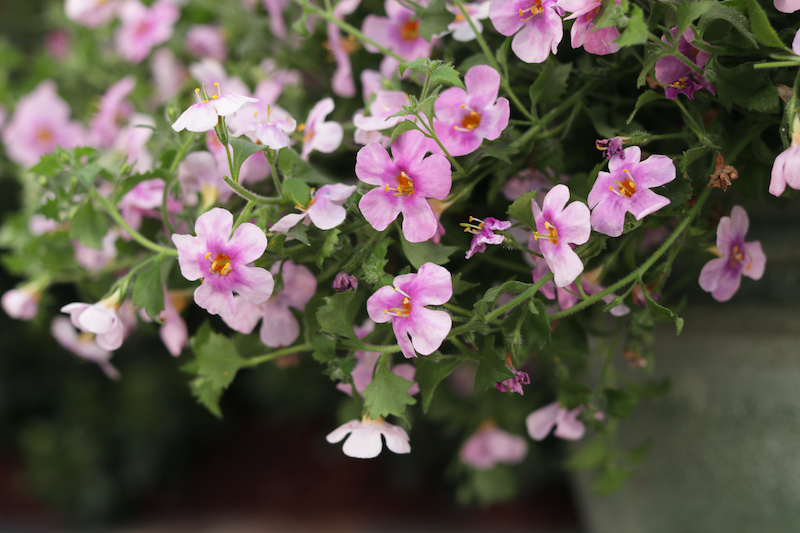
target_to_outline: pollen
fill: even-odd
[[[541,4],[541,0],[535,0],[532,6],[528,10],[519,9],[520,22],[525,22],[531,20],[537,15],[543,13],[544,9]],[[530,12],[530,16],[526,15]]]
[[[614,180],[616,187],[612,186],[609,186],[609,190],[621,197],[626,198],[630,198],[638,191],[635,183],[632,179],[628,170],[624,169],[623,171],[625,175],[621,181]]]
[[[461,124],[461,128],[468,131],[472,131],[480,125],[481,119],[481,115],[474,111],[472,111],[462,119]]]
[[[558,245],[559,241],[558,233],[557,228],[553,225],[546,221],[545,224],[545,228],[550,232],[547,234],[541,234],[543,233],[534,232],[534,239],[537,240],[540,238],[544,238],[550,241],[553,245]]]
[[[419,21],[415,19],[416,20],[410,20],[408,21],[400,27],[400,32],[402,40],[416,40],[419,36]]]
[[[204,258],[208,259],[212,261],[211,268],[210,266],[209,272],[218,274],[224,276],[228,275],[232,270],[230,262],[230,257],[222,253],[218,253],[215,258],[211,260],[211,252],[208,252]]]
[[[403,171],[396,178],[398,186],[394,188],[390,188],[388,184],[385,185],[385,191],[390,192],[396,189],[395,196],[411,196],[414,192],[414,187],[413,180]]]

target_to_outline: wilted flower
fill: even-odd
[[[345,272],[340,272],[336,275],[332,285],[333,289],[338,292],[346,292],[351,290],[356,291],[358,286],[358,281],[356,277]]]
[[[469,220],[470,224],[462,224],[465,228],[465,232],[474,233],[469,249],[466,253],[466,259],[470,259],[475,253],[483,253],[488,245],[500,245],[504,240],[505,236],[492,233],[495,231],[503,231],[508,230],[511,226],[511,222],[498,220],[488,216],[484,221],[470,216]],[[471,225],[472,222],[478,222],[477,226]]]
[[[120,377],[119,371],[110,363],[113,353],[100,347],[96,341],[96,337],[90,333],[86,333],[78,334],[69,319],[60,316],[54,318],[51,324],[51,333],[56,340],[61,346],[83,359],[97,364],[107,377],[117,381]]]

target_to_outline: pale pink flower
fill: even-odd
[[[343,46],[341,34],[338,25],[329,21],[326,28],[329,46],[337,65],[336,69],[332,77],[331,84],[333,92],[339,96],[347,98],[355,96],[356,91],[349,54],[348,50]],[[345,15],[351,14],[359,5],[361,0],[341,0],[334,5],[333,16],[343,21]]]
[[[41,289],[39,284],[33,283],[29,283],[14,289],[9,290],[4,293],[0,302],[3,309],[11,318],[28,321],[36,317],[38,310],[38,304],[41,298]]]
[[[479,470],[489,470],[500,464],[512,465],[520,463],[526,456],[528,449],[527,443],[523,438],[490,425],[481,428],[464,443],[459,454],[460,459],[467,465]]]
[[[515,35],[512,41],[511,47],[515,54],[523,61],[527,63],[543,63],[551,53],[556,54],[558,46],[563,37],[563,23],[561,18],[564,14],[564,10],[558,6],[556,0],[491,0],[489,16],[493,24],[499,33],[506,36]]]
[[[218,199],[224,203],[229,199],[233,192],[223,180],[223,173],[219,167],[217,158],[209,152],[191,152],[178,166],[178,180],[181,186],[185,205],[193,206],[198,204],[198,199],[203,199],[201,204],[205,209],[214,205]]]
[[[774,7],[779,11],[785,13],[792,13],[800,10],[800,0],[774,0]]]
[[[381,434],[385,438],[387,448],[394,453],[401,454],[411,453],[408,434],[402,428],[385,422],[382,418],[372,419],[366,416],[361,420],[352,420],[331,432],[325,439],[330,443],[337,443],[349,435],[342,448],[344,454],[350,457],[366,459],[378,456],[382,449]]]
[[[405,7],[395,0],[386,0],[384,5],[387,17],[380,17],[370,14],[364,19],[362,30],[364,34],[378,44],[390,50],[408,61],[421,57],[429,57],[432,48],[431,44],[419,35],[419,19],[414,11]],[[373,54],[380,51],[369,43],[365,43],[365,49]]]
[[[105,268],[108,263],[114,260],[117,256],[116,241],[119,237],[121,233],[120,227],[111,227],[101,241],[102,247],[99,249],[90,248],[82,244],[78,240],[73,240],[73,246],[75,254],[75,262],[90,272]]]
[[[154,133],[155,121],[152,117],[134,112],[128,124],[122,127],[118,132],[110,151],[123,155],[127,164],[131,165],[134,172],[145,173],[153,169],[153,162],[151,154],[145,146]]]
[[[383,90],[377,92],[375,98],[369,106],[370,116],[365,116],[362,110],[357,111],[353,117],[353,123],[359,130],[370,131],[386,130],[395,126],[401,121],[413,119],[413,117],[403,116],[391,117],[410,102],[407,93],[400,91],[387,91]]]
[[[324,186],[317,190],[312,189],[311,197],[307,206],[297,206],[303,213],[286,215],[270,228],[271,233],[284,233],[302,221],[306,224],[313,222],[315,226],[323,230],[329,230],[341,224],[345,220],[346,211],[343,205],[356,189],[356,185],[350,186],[343,184],[333,184]]]
[[[152,48],[167,41],[172,36],[174,23],[180,18],[180,9],[171,3],[163,0],[157,1],[148,8],[137,0],[126,0],[121,5],[118,13],[121,24],[117,29],[115,36],[115,46],[118,53],[125,59],[133,63],[138,63],[148,56]]]
[[[262,0],[262,2],[269,15],[269,23],[272,34],[277,38],[281,40],[286,37],[286,28],[283,16],[283,11],[288,5],[288,0]]]
[[[295,130],[297,126],[296,121],[284,110],[277,106],[269,106],[266,115],[266,121],[263,123],[257,113],[253,117],[246,126],[236,130],[232,136],[239,136],[246,133],[251,140],[274,150],[278,150],[287,146],[290,144],[289,134]]]
[[[120,5],[120,0],[65,0],[65,14],[68,19],[90,28],[94,28],[105,25],[112,21],[115,16]]]
[[[489,17],[490,0],[484,1],[471,3],[463,2],[462,4],[467,12],[469,19],[465,18],[459,7],[452,5],[448,5],[446,9],[455,15],[455,20],[447,25],[447,31],[438,34],[437,37],[442,37],[450,33],[454,40],[461,42],[468,42],[476,39],[476,35],[469,23],[470,19],[478,33],[482,33],[483,26],[480,21]]]
[[[186,41],[186,47],[189,52],[194,55],[202,58],[207,57],[218,60],[222,60],[226,58],[227,54],[227,48],[224,33],[222,29],[216,26],[203,24],[194,26],[187,32]]]
[[[82,331],[96,334],[96,342],[101,349],[111,351],[118,349],[122,344],[125,332],[123,322],[117,312],[120,306],[119,301],[119,289],[110,296],[94,304],[89,304],[77,302],[68,304],[61,308],[61,311],[70,315],[70,319],[73,325]]]
[[[160,48],[153,53],[150,60],[150,69],[155,86],[153,92],[156,103],[161,104],[169,100],[174,96],[178,94],[181,88],[188,78],[187,71],[183,64],[176,60],[174,53],[167,48]]]
[[[249,102],[257,102],[257,99],[237,94],[229,93],[218,95],[213,95],[209,98],[201,99],[199,87],[195,91],[199,102],[192,105],[186,110],[181,115],[172,126],[174,131],[181,131],[185,129],[194,132],[205,132],[215,128],[220,116],[227,116],[237,111]],[[215,83],[215,87],[219,88],[219,84]]]
[[[133,112],[133,107],[126,99],[135,87],[136,81],[135,76],[126,76],[111,86],[104,95],[100,103],[98,111],[90,122],[89,137],[89,142],[92,146],[102,149],[106,149],[112,146],[121,127],[130,117]]]
[[[69,320],[65,317],[58,316],[53,319],[51,326],[51,333],[58,343],[64,348],[83,359],[97,364],[107,377],[117,381],[120,377],[120,372],[109,362],[113,355],[111,352],[102,348],[96,343],[93,335],[85,333],[79,335]]]
[[[593,20],[598,14],[601,4],[600,0],[558,0],[558,6],[571,13],[565,20],[575,19],[571,29],[571,47],[576,48],[583,47],[586,52],[598,55],[605,55],[617,52],[621,46],[614,42],[621,35],[615,26],[598,29],[594,28]]]
[[[158,314],[157,318],[161,325],[159,329],[160,338],[171,355],[178,358],[182,351],[188,344],[188,330],[185,322],[180,315],[178,304],[182,310],[185,305],[185,299],[181,294],[176,291],[167,291],[165,286],[163,290],[164,296],[164,309]],[[151,322],[150,318],[145,311],[145,309],[139,309],[139,317],[146,322]]]
[[[793,120],[791,142],[790,147],[777,156],[773,164],[769,189],[769,193],[775,196],[781,196],[785,190],[787,185],[793,189],[800,190],[800,117],[796,114]]]
[[[72,42],[72,38],[69,32],[59,29],[55,29],[48,31],[45,37],[45,48],[51,57],[56,60],[63,60],[70,52],[70,46]]]
[[[257,96],[261,101],[261,96],[251,94],[250,88],[237,76],[228,76],[224,67],[218,60],[211,58],[203,58],[200,62],[196,62],[189,65],[189,72],[192,78],[203,86],[216,86],[225,87],[226,91],[230,93],[247,96]]]
[[[323,153],[330,153],[336,150],[341,144],[343,137],[343,130],[342,125],[337,122],[324,120],[334,109],[334,101],[330,98],[325,98],[317,103],[311,110],[305,123],[301,125],[298,129],[303,135],[303,146],[301,154],[302,158],[307,160],[311,151],[316,150]]]
[[[561,407],[558,402],[554,402],[535,411],[526,417],[526,427],[531,438],[538,441],[544,439],[555,426],[556,428],[554,435],[560,438],[570,440],[578,440],[582,438],[585,432],[585,425],[580,421],[577,418],[581,411],[581,407],[571,410]]]
[[[475,222],[479,222],[478,226],[465,224],[465,231],[475,234],[466,253],[466,259],[470,259],[475,253],[483,253],[486,249],[486,245],[498,245],[503,243],[505,237],[500,234],[495,234],[494,231],[503,231],[508,230],[511,226],[511,222],[498,220],[489,216],[484,220],[480,220],[470,216],[470,223]]]

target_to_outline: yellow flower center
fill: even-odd
[[[218,274],[224,276],[229,274],[232,270],[230,263],[230,257],[222,253],[218,253],[212,262],[209,272]],[[210,259],[211,253],[212,252],[208,252],[205,257],[206,259]]]
[[[405,40],[416,40],[419,36],[419,21],[415,19],[414,20],[410,20],[401,26],[400,30],[401,38]]]
[[[553,225],[548,222],[545,222],[545,228],[550,232],[547,234],[542,234],[534,231],[534,239],[537,240],[541,237],[549,240],[553,245],[558,245],[559,241],[557,228]]]
[[[394,196],[411,196],[414,191],[414,187],[413,182],[403,170],[400,174],[396,179],[399,185],[394,189],[397,191]],[[387,192],[390,192],[392,190],[388,184],[385,187]]]
[[[519,13],[520,19],[523,22],[530,20],[543,12],[541,0],[535,0],[530,8],[526,10],[519,9]],[[530,13],[530,16],[527,16],[527,13]]]
[[[631,178],[627,169],[622,170],[626,175],[621,182],[619,181],[614,181],[617,187],[609,186],[609,190],[610,190],[619,196],[625,198],[631,198],[637,191],[636,184]]]

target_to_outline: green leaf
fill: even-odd
[[[424,264],[430,262],[434,263],[438,265],[443,265],[449,262],[449,256],[461,248],[454,246],[447,246],[429,241],[418,243],[411,243],[406,240],[402,233],[400,233],[400,238],[403,251],[410,264],[417,270]]]
[[[498,140],[490,142],[484,141],[483,145],[478,150],[467,156],[467,168],[475,166],[477,162],[486,157],[492,157],[503,161],[511,165],[511,161],[509,157],[519,153],[518,149],[513,147],[510,136],[506,133]]]
[[[374,287],[379,287],[392,284],[393,276],[386,274],[384,268],[388,261],[386,257],[388,246],[394,241],[389,238],[382,238],[372,250],[362,265],[363,279]]]
[[[602,0],[600,9],[593,20],[594,27],[594,31],[604,28],[614,26],[624,26],[627,22],[627,18],[625,14],[625,10],[622,6],[617,4],[614,0]]]
[[[497,48],[495,54],[498,65],[500,66],[502,71],[507,73],[508,69],[508,51],[509,51],[512,39],[512,36],[508,36],[504,41],[501,46]]]
[[[308,246],[310,246],[310,242],[307,235],[308,227],[301,222],[299,222],[286,232],[286,236],[293,238],[299,241]]]
[[[504,284],[487,289],[482,298],[477,301],[474,306],[476,312],[484,316],[492,305],[493,306],[495,301],[500,294],[504,292],[508,292],[514,295],[520,294],[529,288],[532,285],[530,284],[513,280],[502,283]]]
[[[611,465],[609,465],[603,472],[596,477],[593,483],[593,488],[596,493],[600,495],[607,495],[616,491],[622,486],[629,475],[630,470]]]
[[[190,339],[190,345],[196,357],[198,367],[197,371],[198,375],[208,378],[211,385],[216,388],[221,389],[227,388],[233,380],[238,370],[247,362],[239,356],[234,341],[226,336],[213,332],[209,323],[205,322],[198,330],[196,335]]]
[[[676,335],[680,335],[685,321],[675,313],[669,309],[660,305],[654,301],[647,290],[643,290],[642,293],[644,295],[647,305],[653,316],[657,319],[669,321],[670,320],[674,322],[676,327]],[[641,286],[645,286],[640,275],[639,282]]]
[[[495,387],[495,383],[514,377],[513,373],[505,364],[505,358],[500,355],[494,348],[494,336],[491,335],[485,338],[483,350],[479,353],[479,366],[476,374],[475,383],[475,390],[481,389],[485,390]]]
[[[618,38],[614,41],[622,47],[634,46],[643,44],[647,42],[649,34],[642,9],[635,4],[632,9],[632,13],[626,27]]]
[[[233,168],[235,171],[235,175],[238,176],[242,165],[246,159],[255,153],[262,150],[264,146],[253,143],[250,139],[243,135],[242,136],[230,138],[229,143],[233,150],[232,156],[233,162]]]
[[[550,59],[545,65],[544,68],[530,88],[529,93],[532,107],[537,103],[547,104],[558,102],[563,94],[566,90],[567,80],[572,69],[572,63],[560,64],[554,59]]]
[[[717,89],[717,95],[720,102],[729,110],[735,104],[757,112],[768,113],[778,113],[780,109],[780,103],[777,89],[771,81],[767,72],[759,70],[753,68],[754,63],[744,63],[731,69],[722,66],[717,58],[712,58],[706,66],[706,72],[712,77]]]
[[[222,419],[222,413],[219,404],[223,390],[219,388],[214,387],[209,379],[204,377],[198,377],[190,382],[190,390],[200,404],[207,408],[212,414],[218,418]]]
[[[159,258],[148,267],[138,274],[133,286],[133,304],[144,309],[149,317],[154,320],[157,320],[157,316],[164,308],[164,292],[161,274],[161,258]]]
[[[364,391],[362,395],[365,401],[365,406],[371,418],[384,417],[391,415],[401,418],[405,418],[405,410],[407,405],[414,405],[417,401],[406,391],[413,386],[413,382],[394,374],[388,367],[388,357],[384,354],[380,365],[370,384]]]
[[[457,70],[453,66],[450,62],[439,65],[437,69],[432,72],[431,77],[431,85],[442,83],[459,87],[459,88],[466,89]]]
[[[453,295],[455,296],[464,292],[468,290],[479,286],[479,283],[472,283],[462,280],[462,273],[460,272],[453,276],[452,280],[453,284]]]
[[[754,35],[750,30],[750,21],[739,11],[722,3],[713,6],[707,13],[703,15],[698,23],[698,28],[702,33],[709,24],[716,20],[723,20],[727,22],[731,25],[755,47],[758,48],[758,43]]]
[[[463,358],[449,357],[437,355],[417,358],[416,363],[416,371],[414,378],[420,388],[421,394],[423,413],[427,413],[435,390],[439,383],[446,378],[463,362]]]
[[[659,100],[664,100],[664,96],[652,90],[647,90],[638,97],[634,109],[625,123],[630,124],[638,111],[647,104],[654,101]]]
[[[552,328],[550,324],[544,302],[539,299],[533,298],[528,301],[528,308],[530,313],[526,319],[526,328],[529,338],[529,343],[537,349],[541,349],[550,343],[552,334]]]
[[[654,443],[653,439],[648,439],[643,442],[628,452],[624,454],[625,458],[632,463],[639,463],[643,461],[649,454],[652,448]]]
[[[604,392],[606,397],[606,412],[611,416],[615,418],[622,419],[626,418],[638,403],[640,398],[632,391],[625,389],[610,389],[606,388]]]
[[[710,152],[710,148],[706,146],[698,146],[683,152],[683,157],[681,169],[682,173],[685,173],[692,162],[705,155]]]
[[[31,173],[49,176],[53,176],[59,173],[63,170],[63,165],[60,159],[56,155],[55,153],[49,153],[44,155],[36,165],[31,168]]]
[[[341,230],[334,228],[328,231],[324,241],[315,259],[317,266],[321,268],[324,260],[329,257],[340,248],[339,243],[339,235],[341,234]]]
[[[310,200],[310,188],[305,181],[295,178],[291,178],[283,181],[283,203],[290,205],[293,207],[297,204],[306,208]]]
[[[88,199],[77,211],[72,220],[70,230],[70,236],[76,239],[84,245],[90,248],[97,249],[102,249],[103,245],[102,240],[108,230],[108,224],[103,214],[95,210],[90,199]]]
[[[785,48],[784,44],[778,36],[776,32],[772,27],[766,14],[761,6],[754,0],[747,0],[748,13],[752,31],[757,39],[763,44],[767,46],[779,48]]]
[[[294,167],[296,157],[294,152],[290,149],[284,150],[283,149],[278,152],[277,167],[281,172],[286,173],[290,172]]]
[[[465,505],[474,499],[480,506],[486,506],[510,500],[517,496],[517,483],[513,471],[505,465],[500,465],[488,470],[471,470],[470,475],[471,479],[468,486],[462,487],[458,495],[459,502]]]
[[[421,57],[408,61],[402,62],[398,65],[400,76],[404,75],[407,69],[412,69],[427,75],[429,73],[435,68],[435,61],[428,58]]]
[[[707,13],[711,9],[719,3],[714,0],[695,0],[680,4],[677,8],[677,25],[676,35],[681,36],[691,23]]]
[[[589,442],[584,445],[578,452],[573,455],[565,462],[565,466],[569,469],[576,470],[582,470],[595,468],[601,464],[607,455],[607,450],[605,444],[605,439],[601,436],[597,436]]]
[[[530,228],[535,230],[536,226],[532,210],[532,206],[531,202],[535,200],[536,194],[535,190],[522,195],[511,204],[507,212],[510,217],[524,223]]]
[[[324,363],[336,358],[336,340],[324,335],[315,335],[311,342],[313,348],[312,356],[317,362]]]
[[[391,142],[394,142],[395,138],[405,132],[411,130],[420,130],[419,126],[413,121],[409,120],[403,120],[397,124],[392,133],[391,138]]]
[[[345,337],[355,339],[356,337],[353,327],[356,315],[360,306],[361,299],[354,290],[342,293],[337,293],[324,299],[326,303],[318,308],[316,316],[321,330],[326,333]]]

